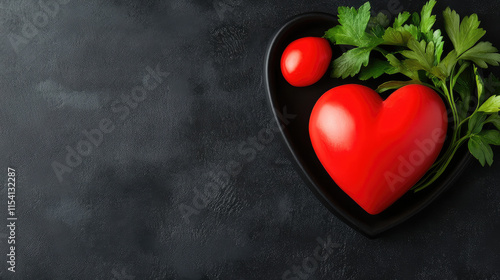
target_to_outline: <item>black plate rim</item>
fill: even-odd
[[[406,221],[420,212],[433,202],[455,182],[465,168],[470,162],[472,158],[468,153],[460,159],[455,169],[443,185],[417,207],[414,208],[409,214],[386,226],[374,228],[365,225],[348,215],[344,211],[340,211],[323,193],[305,169],[300,160],[294,151],[291,144],[287,138],[285,126],[278,125],[281,136],[284,142],[295,162],[294,166],[300,170],[299,172],[302,178],[304,178],[309,188],[315,195],[318,200],[338,218],[367,237],[372,238],[379,236],[382,233]],[[268,44],[265,56],[264,69],[264,79],[267,99],[275,121],[280,125],[280,120],[273,99],[273,95],[271,92],[269,77],[269,62],[276,42],[289,27],[302,20],[309,19],[317,19],[336,20],[335,16],[331,14],[320,12],[307,12],[291,18],[276,31]]]

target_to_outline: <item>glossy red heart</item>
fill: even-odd
[[[333,88],[322,95],[313,108],[309,123],[309,133],[315,153],[326,170],[339,187],[367,212],[374,215],[383,211],[410,189],[428,170],[436,159],[443,145],[447,128],[446,106],[436,92],[423,85],[408,85],[397,90],[384,101],[374,90],[361,85],[349,84]]]

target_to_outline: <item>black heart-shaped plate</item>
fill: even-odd
[[[309,116],[316,102],[324,92],[336,86],[351,83],[363,84],[373,88],[386,81],[383,77],[369,82],[355,79],[336,79],[329,77],[328,73],[318,82],[309,87],[297,88],[290,85],[286,82],[281,73],[280,64],[281,55],[288,44],[294,40],[302,37],[311,36],[322,37],[325,31],[337,24],[337,19],[333,15],[321,13],[310,13],[300,15],[287,22],[273,37],[267,51],[264,72],[269,101],[276,120],[281,126],[281,131],[285,142],[314,194],[333,213],[349,225],[369,237],[374,237],[408,219],[423,209],[451,186],[469,162],[470,157],[465,149],[459,150],[441,178],[422,191],[415,193],[410,191],[383,212],[377,215],[371,215],[367,213],[336,185],[317,158],[310,140],[308,130]],[[333,58],[342,55],[342,48],[333,45]],[[287,114],[297,115],[291,120],[286,119]]]

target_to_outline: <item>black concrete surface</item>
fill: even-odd
[[[363,1],[256,1],[242,0],[104,1],[48,0],[5,0],[0,2],[0,179],[0,217],[5,225],[0,227],[0,279],[392,279],[500,279],[500,200],[499,149],[495,149],[497,159],[492,167],[483,168],[477,163],[472,164],[453,188],[416,217],[373,240],[364,237],[333,216],[311,193],[294,167],[278,134],[262,143],[259,133],[271,120],[262,79],[264,53],[272,34],[292,16],[310,11],[334,12],[339,5],[361,5]],[[499,2],[474,1],[439,1],[436,11],[452,6],[462,15],[477,12],[487,32],[486,39],[500,47]],[[8,272],[9,234],[7,216],[7,167],[16,170],[16,273]],[[420,10],[424,1],[371,1],[374,11]],[[213,197],[203,197],[204,188],[212,189]],[[222,177],[220,171],[231,170],[233,175]],[[316,250],[323,243],[327,245],[325,250]]]

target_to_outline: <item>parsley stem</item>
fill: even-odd
[[[412,189],[416,192],[420,191],[434,182],[444,171],[449,164],[458,149],[467,138],[468,136],[463,137],[457,141],[457,137],[459,136],[460,126],[463,125],[468,118],[460,122],[457,110],[456,105],[453,98],[453,84],[450,78],[450,89],[447,88],[446,80],[442,80],[440,85],[443,90],[441,94],[446,97],[452,111],[454,124],[453,133],[450,144],[444,154],[432,165],[430,170]]]
[[[437,179],[438,179],[441,175],[446,169],[449,164],[457,151],[463,143],[465,141],[471,136],[467,135],[463,137],[458,141],[457,141],[451,154],[447,158],[446,162],[440,166],[440,168],[433,174],[435,174],[430,180],[426,180],[424,184],[420,185],[416,185],[413,192],[417,192],[425,188],[431,184]],[[434,173],[429,173],[432,174]]]
[[[443,82],[442,85],[443,90],[447,99],[449,104],[452,111],[454,121],[454,125],[457,125],[458,123],[458,115],[456,107],[451,95],[447,87],[446,86],[446,82]]]
[[[373,49],[379,52],[385,57],[389,52],[386,51],[379,47],[376,47]]]
[[[457,128],[461,127],[466,122],[473,116],[474,116],[477,111],[474,111],[472,114],[460,122]]]
[[[453,102],[453,106],[455,111],[456,117],[456,119],[454,125],[457,126],[459,122],[459,118],[458,112],[455,101],[454,97],[454,93],[453,88],[455,84],[456,80],[463,70],[463,68],[459,69],[459,73],[457,73],[457,76],[454,76],[455,70],[455,66],[453,66],[451,77],[450,79],[449,92],[450,97]]]

